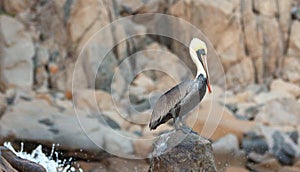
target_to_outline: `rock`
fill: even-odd
[[[242,146],[243,150],[244,150],[248,153],[254,152],[256,153],[263,154],[268,151],[268,145],[264,137],[262,136],[256,135],[255,133],[249,132],[250,133],[245,133],[245,135],[242,141]]]
[[[269,127],[260,126],[259,130],[265,138],[268,144],[269,150],[269,152],[273,154],[278,160],[281,164],[285,165],[289,165],[293,164],[296,159],[300,157],[300,149],[296,143],[286,134],[284,133]]]
[[[294,98],[295,96],[295,98],[300,96],[300,87],[298,85],[286,82],[285,82],[281,79],[277,79],[272,82],[270,87],[272,92],[273,91],[276,92],[276,91],[281,92],[292,95]]]
[[[259,113],[262,106],[251,102],[252,103],[241,103],[237,104],[237,110],[236,114],[243,118],[243,119],[252,120],[256,117],[258,113]]]
[[[133,82],[133,85],[137,86],[142,87],[149,92],[154,90],[155,86],[153,80],[144,74],[142,73],[140,74],[139,74]]]
[[[300,121],[300,109],[299,104],[296,100],[290,99],[283,99],[279,100],[276,100],[268,102],[265,106],[263,106],[261,110],[257,115],[255,118],[255,121],[260,122],[273,126],[290,126],[297,127]]]
[[[133,148],[130,138],[133,136],[124,131],[120,131],[111,129],[99,114],[94,115],[88,112],[78,109],[76,110],[77,116],[74,112],[73,107],[69,109],[60,109],[50,105],[47,102],[40,99],[41,100],[24,101],[20,101],[8,112],[1,118],[0,123],[1,128],[0,131],[1,144],[8,138],[16,140],[22,140],[33,141],[37,143],[42,143],[47,146],[52,147],[53,142],[60,145],[62,150],[82,150],[89,153],[89,156],[104,151],[101,149],[104,149],[115,155],[125,156],[133,153]],[[79,121],[81,125],[77,125]]]
[[[100,4],[95,1],[90,0],[92,1],[76,1],[76,2],[72,7],[70,15],[70,18],[68,22],[68,31],[70,35],[70,37],[73,42],[77,42],[80,38],[84,36],[85,32],[93,25],[98,18],[96,17],[101,17],[105,18],[105,20],[101,22],[105,22],[109,21],[107,13],[106,15],[103,13],[107,11],[100,11],[103,4],[100,5]]]
[[[262,15],[264,15],[270,17],[275,17],[276,14],[278,14],[276,1],[274,0],[269,0],[263,1],[255,0],[254,3],[254,10],[261,14]]]
[[[280,37],[279,25],[276,18],[271,18],[263,16],[262,15],[259,21],[258,26],[261,27],[263,43],[262,45],[263,47],[263,54],[262,58],[260,62],[261,64],[257,64],[257,67],[262,65],[262,67],[264,82],[261,83],[266,83],[268,84],[275,74],[277,76],[280,71],[280,66],[277,65],[280,64],[280,59],[282,55],[283,57],[283,50]],[[276,30],[273,29],[276,28]]]
[[[137,11],[140,13],[163,13],[163,7],[167,6],[169,5],[165,3],[158,0],[151,0],[153,1],[148,1],[144,2],[144,5]]]
[[[255,69],[256,74],[255,75],[256,80],[260,83],[268,83],[272,79],[273,75],[278,75],[281,69],[282,58],[284,46],[286,46],[280,36],[282,36],[284,40],[288,35],[288,30],[284,31],[280,30],[280,26],[274,16],[277,15],[278,11],[277,2],[274,0],[268,0],[263,2],[257,1],[248,1],[244,0],[241,4],[242,4],[242,21],[245,34],[244,33],[245,39],[246,53],[252,58]],[[282,5],[286,2],[282,2],[281,1]],[[285,22],[289,22],[286,19]],[[257,12],[258,14],[254,14]]]
[[[212,145],[214,152],[219,153],[227,154],[228,153],[233,153],[239,151],[239,144],[238,140],[236,136],[232,134],[229,134],[227,135],[213,143]]]
[[[40,66],[35,69],[35,77],[34,81],[35,79],[34,87],[37,92],[48,92],[48,76],[49,76],[44,66]]]
[[[147,137],[143,137],[139,138],[139,140],[135,140],[133,143],[134,149],[134,151],[137,157],[142,158],[150,158],[150,154],[153,149],[153,144],[152,140],[151,140]]]
[[[0,94],[0,120],[2,116],[5,112],[7,108],[7,103],[6,96],[1,93]]]
[[[216,163],[217,165],[217,169],[220,170],[226,169],[229,166],[244,166],[246,162],[246,158],[247,159],[244,152],[239,149],[239,144],[238,140],[236,136],[232,134],[229,134],[218,140],[212,144],[214,154]]]
[[[273,158],[273,155],[269,153],[268,152],[263,154],[252,152],[250,152],[247,157],[249,158],[247,159],[251,162],[256,163],[254,164],[258,164],[260,163],[268,160]]]
[[[141,0],[118,0],[120,1],[119,3],[121,10],[122,13],[123,11],[127,13],[132,14],[139,10],[144,4]]]
[[[272,101],[277,101],[287,99],[293,99],[293,96],[284,92],[280,91],[275,91],[271,92],[262,92],[257,95],[254,97],[254,101],[258,104],[265,104]]]
[[[295,19],[300,20],[300,9],[299,5],[294,6],[293,9],[292,7],[290,11],[292,15],[293,19]]]
[[[37,164],[28,160],[23,159],[16,156],[12,151],[5,147],[1,146],[0,149],[0,171],[7,171],[18,172],[16,171],[24,172],[28,171],[37,172],[46,172],[46,169],[40,165]]]
[[[279,24],[281,31],[281,32],[283,35],[283,48],[285,52],[288,48],[288,42],[290,37],[289,32],[290,30],[292,17],[291,17],[290,13],[292,5],[292,0],[288,0],[284,1],[278,1],[279,19]],[[284,60],[280,59],[281,62],[280,63],[282,63],[282,61]],[[279,64],[281,65],[283,64]]]
[[[226,104],[238,104],[252,101],[254,96],[254,93],[248,90],[246,90],[246,91],[238,93],[232,97],[226,97]]]
[[[262,43],[263,41],[261,33],[259,33],[259,28],[257,28],[257,22],[255,14],[253,12],[253,6],[254,1],[250,1],[244,0],[242,1],[241,2],[241,11],[242,23],[244,26],[245,46],[247,49],[250,57],[254,59],[258,59],[262,57]],[[260,80],[263,74],[259,72]],[[259,71],[258,69],[257,73]]]
[[[30,88],[33,82],[33,65],[32,60],[34,53],[34,47],[30,36],[25,30],[24,26],[20,22],[13,18],[5,15],[0,15],[0,24],[1,28],[0,35],[1,43],[0,41],[1,59],[0,57],[1,65],[1,71],[2,75],[6,81],[10,84],[15,85],[21,87],[28,87]]]
[[[300,51],[300,43],[299,39],[300,35],[300,32],[298,28],[300,27],[300,21],[293,21],[291,28],[291,32],[290,37],[288,51],[288,55],[298,57],[300,57],[299,55]]]
[[[173,131],[163,134],[154,142],[155,146],[152,155],[149,171],[216,171],[214,159],[212,151],[211,143],[207,140],[193,133],[190,133],[185,136],[182,131],[177,131],[173,130]],[[179,140],[181,140],[178,145],[173,145],[179,142]]]
[[[231,65],[238,62],[243,59],[245,55],[244,51],[242,51],[243,47],[241,40],[242,36],[242,29],[240,23],[240,17],[237,12],[240,5],[238,1],[196,1],[192,1],[187,0],[183,1],[179,1],[170,7],[169,13],[174,16],[179,17],[191,23],[198,28],[201,28],[201,30],[208,38],[216,49],[220,54],[222,62],[225,67],[225,71],[230,68]],[[169,30],[174,33],[174,35],[181,33],[185,30],[191,30],[187,25],[179,22],[174,24]],[[184,53],[188,53],[182,49],[184,48],[179,48],[180,44],[179,46],[174,40],[172,48],[175,53],[180,57],[185,57]],[[189,42],[189,36],[194,36],[190,33],[197,33],[198,31],[192,32],[180,36],[180,40],[185,40],[182,42]],[[222,33],[220,37],[216,37],[214,33]],[[212,19],[208,21],[207,18]]]
[[[287,77],[287,80],[298,85],[300,84],[300,70],[298,66],[300,65],[300,61],[299,58],[292,57],[288,57],[284,59],[284,63],[283,74],[286,79]]]
[[[111,127],[114,126],[118,128],[126,129],[130,126],[130,122],[128,114],[124,106],[117,101],[112,99],[113,97],[107,92],[100,90],[82,89],[80,90],[74,91],[73,97],[73,101],[76,108],[92,113],[94,117],[101,117],[102,114],[107,120],[108,121],[112,121],[111,123]]]
[[[33,3],[32,1],[28,0],[22,1],[24,0],[4,0],[3,2],[3,6],[6,12],[10,13],[15,15],[16,14],[24,12],[25,10],[29,10],[29,9]]]
[[[106,24],[107,20],[96,20],[95,24],[88,30],[83,37],[77,50],[78,52],[82,51],[81,52],[76,63],[75,69],[73,69],[74,73],[74,82],[80,88],[95,87],[95,88],[104,90],[111,93],[111,84],[115,71],[116,66],[117,68],[117,60],[115,54],[111,50],[114,44],[113,39],[114,39],[110,29],[102,29],[100,34],[95,34],[98,30]],[[87,83],[85,87],[79,86],[83,83]],[[83,78],[85,78],[85,82],[82,82]],[[88,44],[84,43],[89,40]],[[101,40],[107,40],[104,42]]]
[[[244,133],[250,130],[254,126],[253,122],[238,120],[234,116],[225,106],[218,102],[212,101],[207,101],[203,100],[200,104],[198,109],[196,109],[189,114],[186,121],[187,125],[193,128],[194,131],[201,133],[200,135],[213,140],[217,140],[221,138],[230,133],[236,135],[240,141],[242,138]]]
[[[245,59],[240,62],[240,63],[233,66],[229,68],[226,75],[226,79],[228,83],[228,87],[232,88],[236,90],[240,90],[241,88],[253,83],[254,83],[254,75],[253,64],[250,58],[245,58]]]
[[[76,90],[85,89],[89,87],[90,82],[91,82],[89,77],[90,77],[85,67],[85,64],[81,63],[81,60],[78,59],[76,65],[72,62],[68,60],[67,59],[64,63],[64,70],[58,69],[58,66],[55,64],[53,64],[54,69],[51,75],[50,74],[51,80],[51,87],[58,90],[63,92],[72,90],[72,89]]]
[[[269,172],[278,171],[281,167],[278,161],[274,158],[269,158],[271,159],[268,159],[258,164],[256,164],[248,163],[247,166],[250,170],[255,171],[262,171]]]
[[[50,56],[48,50],[44,47],[40,46],[36,48],[36,53],[34,61],[35,59],[35,66],[44,66],[48,64]]]

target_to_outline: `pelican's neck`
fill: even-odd
[[[197,63],[194,62],[197,68],[197,73],[195,78],[196,80],[201,73],[204,77],[205,78],[207,78],[206,73],[203,67],[203,66],[199,60],[198,59]]]
[[[195,65],[196,65],[197,71],[195,78],[195,80],[197,79],[200,74],[201,74],[205,77],[203,78],[207,78],[207,76],[203,66],[198,58],[196,54],[193,50],[190,49],[190,52],[191,58]]]

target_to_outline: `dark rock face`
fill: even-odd
[[[160,136],[156,142],[155,141],[155,146],[152,154],[153,158],[151,159],[149,172],[156,171],[154,172],[161,171],[200,171],[215,172],[216,168],[213,155],[211,143],[207,140],[194,133],[190,133],[186,135],[180,131],[174,131],[174,130]],[[180,143],[174,147],[172,145],[177,144],[179,140]]]
[[[18,157],[11,151],[5,147],[0,146],[0,172],[4,172],[8,171],[15,172],[19,171],[20,172],[46,172],[45,168],[44,168],[41,166],[28,160],[22,159]]]

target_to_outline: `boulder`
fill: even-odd
[[[238,139],[235,135],[231,134],[229,134],[214,142],[212,145],[216,163],[217,167],[217,169],[221,171],[222,170],[226,169],[229,166],[244,166],[246,162],[246,157],[245,152],[241,151],[239,148],[239,143]]]
[[[300,109],[299,104],[296,100],[290,99],[282,99],[280,100],[274,100],[266,103],[266,105],[262,107],[260,111],[255,118],[255,121],[263,123],[268,125],[275,126],[289,126],[296,127],[299,125],[300,119]]]
[[[150,167],[149,171],[209,171],[213,172],[216,171],[215,163],[212,151],[211,143],[207,140],[200,136],[192,132],[185,135],[181,130],[173,130],[173,131],[160,135],[158,139],[154,142],[154,149],[152,153],[152,157],[150,161]],[[180,143],[177,145],[173,144]]]
[[[26,32],[26,31],[22,23],[21,23],[14,18],[5,15],[1,15],[0,18],[0,46],[1,54],[0,61],[1,63],[0,72],[5,81],[9,84],[15,85],[21,87],[25,87],[30,88],[33,83],[33,65],[32,60],[35,51],[33,43],[30,34]]]
[[[293,21],[291,28],[290,38],[289,40],[288,55],[298,57],[300,57],[299,55],[300,53],[300,43],[299,39],[300,35],[300,32],[298,28],[300,27],[300,21]]]
[[[272,82],[270,88],[271,88],[271,92],[282,92],[288,94],[289,94],[295,98],[300,96],[300,87],[298,85],[291,83],[286,82],[281,79],[277,79],[273,81]]]

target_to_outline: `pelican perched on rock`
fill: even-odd
[[[156,129],[160,125],[165,123],[173,117],[175,128],[180,130],[178,122],[181,122],[183,116],[187,114],[199,104],[205,95],[207,88],[209,93],[211,93],[207,63],[207,46],[201,39],[193,38],[189,46],[189,50],[191,58],[197,68],[197,73],[195,79],[182,82],[172,88],[165,93],[159,98],[154,107],[149,125],[150,130]],[[179,120],[176,119],[179,118]]]

